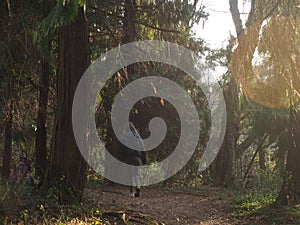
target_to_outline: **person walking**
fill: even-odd
[[[141,189],[140,184],[140,179],[139,166],[140,166],[147,163],[146,157],[146,153],[147,152],[143,151],[134,150],[128,147],[121,143],[121,157],[125,163],[129,164],[134,166],[129,170],[131,182],[130,190],[130,193],[132,197],[139,197]],[[143,140],[139,134],[133,123],[134,122],[129,122],[130,129],[130,133],[129,134],[127,133],[123,134],[123,142],[128,136],[129,135],[133,135],[136,137],[137,145],[138,145],[144,149],[145,149],[144,143]]]

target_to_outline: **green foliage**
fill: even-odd
[[[100,188],[104,183],[104,178],[96,173],[95,171],[91,170],[90,169],[87,176],[87,180],[85,186],[86,188],[95,189]]]
[[[245,188],[240,188],[245,186],[244,184],[240,184],[236,181],[235,183],[236,187],[232,190],[234,191],[233,198],[233,205],[232,207],[234,210],[233,216],[240,218],[245,218],[245,217],[254,215],[262,209],[271,205],[275,203],[276,198],[279,192],[280,185],[282,181],[279,177],[280,172],[275,173],[270,171],[270,172],[263,171],[258,175],[257,175],[251,180],[249,185]],[[271,173],[274,176],[270,176]]]
[[[246,216],[258,211],[258,210],[271,204],[275,202],[276,197],[277,193],[276,193],[272,190],[267,189],[265,190],[251,190],[251,192],[244,195],[239,196],[234,199],[234,207],[235,211],[234,216],[236,216],[241,217]]]
[[[85,0],[57,0],[56,5],[53,7],[49,6],[50,3],[46,4],[45,9],[51,8],[50,11],[46,10],[45,14],[41,16],[44,17],[40,24],[38,25],[33,37],[34,43],[38,43],[38,39],[42,54],[45,56],[49,55],[48,51],[48,47],[50,42],[54,37],[54,35],[57,31],[57,29],[63,26],[68,25],[73,22],[78,12],[79,7],[85,6]]]

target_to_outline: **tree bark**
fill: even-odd
[[[231,122],[227,122],[225,135],[223,143],[216,160],[216,180],[218,184],[226,187],[231,184],[232,184],[233,180],[233,175],[234,163],[236,146],[237,140],[239,136],[239,129],[237,125],[235,123]]]
[[[137,17],[136,12],[137,14],[137,4],[136,0],[125,0],[124,16],[123,23],[123,33],[122,44],[124,44],[136,41],[137,37],[136,25],[136,21],[135,23]],[[126,76],[132,74],[134,74],[134,65],[128,65],[126,69],[127,73]]]
[[[289,147],[287,155],[286,168],[285,175],[284,173],[284,178],[280,192],[275,203],[284,205],[291,204],[298,204],[300,201],[300,112],[295,110],[291,109],[291,113],[290,136],[291,145]]]
[[[235,156],[236,151],[237,147],[237,142],[239,135],[239,122],[240,122],[238,110],[238,95],[237,88],[235,83],[232,79],[224,87],[223,92],[225,99],[227,111],[227,118],[226,129],[224,138],[223,143],[219,152],[216,159],[216,165],[215,170],[216,180],[217,184],[221,185],[226,187],[232,184],[233,180],[233,176]]]
[[[136,22],[135,22],[137,17],[136,12],[137,14],[137,4],[136,0],[125,0],[124,16],[123,23],[123,37],[122,42],[123,44],[135,41],[137,36],[136,29]]]
[[[59,31],[59,66],[57,102],[57,113],[52,140],[50,165],[47,178],[48,186],[54,186],[58,189],[62,202],[67,203],[72,203],[82,199],[86,176],[87,165],[79,150],[74,137],[72,125],[72,104],[75,91],[78,83],[89,63],[89,55],[88,36],[87,23],[85,15],[84,8],[80,7],[74,21],[69,25],[61,27]],[[87,131],[82,131],[85,138],[87,135]]]

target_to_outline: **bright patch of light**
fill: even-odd
[[[227,45],[227,41],[229,38],[230,34],[236,36],[235,28],[230,11],[229,0],[203,0],[201,4],[205,5],[206,10],[209,14],[208,20],[204,24],[200,24],[194,27],[195,33],[196,31],[196,36],[202,38],[209,44],[211,48],[218,48],[223,47]],[[250,8],[250,3],[246,3],[242,1],[239,1],[239,10],[241,14],[240,16],[244,24],[249,14]]]
[[[202,0],[201,4],[205,5],[206,10],[209,14],[208,20],[203,24],[195,25],[194,30],[197,37],[204,39],[211,49],[216,49],[228,46],[228,42],[230,35],[236,36],[236,32],[230,11],[229,0]],[[249,14],[251,4],[243,1],[239,1],[239,10],[241,14],[240,16],[244,24]],[[219,79],[228,69],[224,67],[219,66],[214,69],[213,81]]]

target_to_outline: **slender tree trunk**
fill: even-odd
[[[136,21],[137,17],[137,4],[136,0],[125,0],[124,16],[123,23],[123,33],[122,44],[125,44],[136,41],[137,39]],[[124,70],[127,72],[126,76],[134,74],[135,71],[134,64],[132,65],[128,65],[126,69]]]
[[[48,101],[49,83],[49,79],[50,73],[51,68],[47,59],[43,56],[42,63],[42,71],[40,75],[40,81],[39,94],[40,92],[39,101],[39,106],[37,122],[36,140],[35,147],[36,148],[35,155],[35,161],[36,159],[35,166],[36,174],[39,178],[40,182],[44,180],[45,175],[47,168],[47,130],[46,126],[47,120],[47,109]]]
[[[84,8],[82,7],[78,9],[78,14],[72,23],[61,28],[59,32],[59,63],[57,111],[56,120],[52,139],[51,154],[51,159],[47,179],[48,186],[55,186],[58,190],[60,194],[62,202],[69,203],[82,199],[86,176],[87,165],[78,148],[73,134],[72,121],[72,104],[75,91],[78,83],[84,72],[88,66],[89,60],[88,32],[87,27],[87,22],[85,16]],[[84,136],[86,137],[86,131],[82,131]]]
[[[137,4],[136,0],[125,0],[124,16],[123,25],[123,31],[124,35],[122,41],[123,45],[124,44],[131,42],[136,41],[137,34],[136,29],[136,24],[137,14],[136,16],[137,10]]]
[[[238,0],[229,0],[230,10],[232,17],[232,19],[234,23],[237,36],[238,37],[242,34],[244,30],[243,29],[242,20],[241,20],[239,11],[238,6]]]
[[[136,41],[137,39],[136,21],[137,17],[137,4],[136,0],[125,0],[124,16],[123,23],[123,33],[122,44],[125,44]],[[130,75],[134,74],[135,71],[134,64],[130,65],[128,65],[125,70],[126,74],[127,79],[129,74]]]
[[[3,161],[2,174],[3,180],[8,180],[10,175],[10,168],[12,156],[12,133],[13,113],[13,78],[11,74],[7,79],[7,92],[6,113],[5,123],[4,136],[4,144]]]

